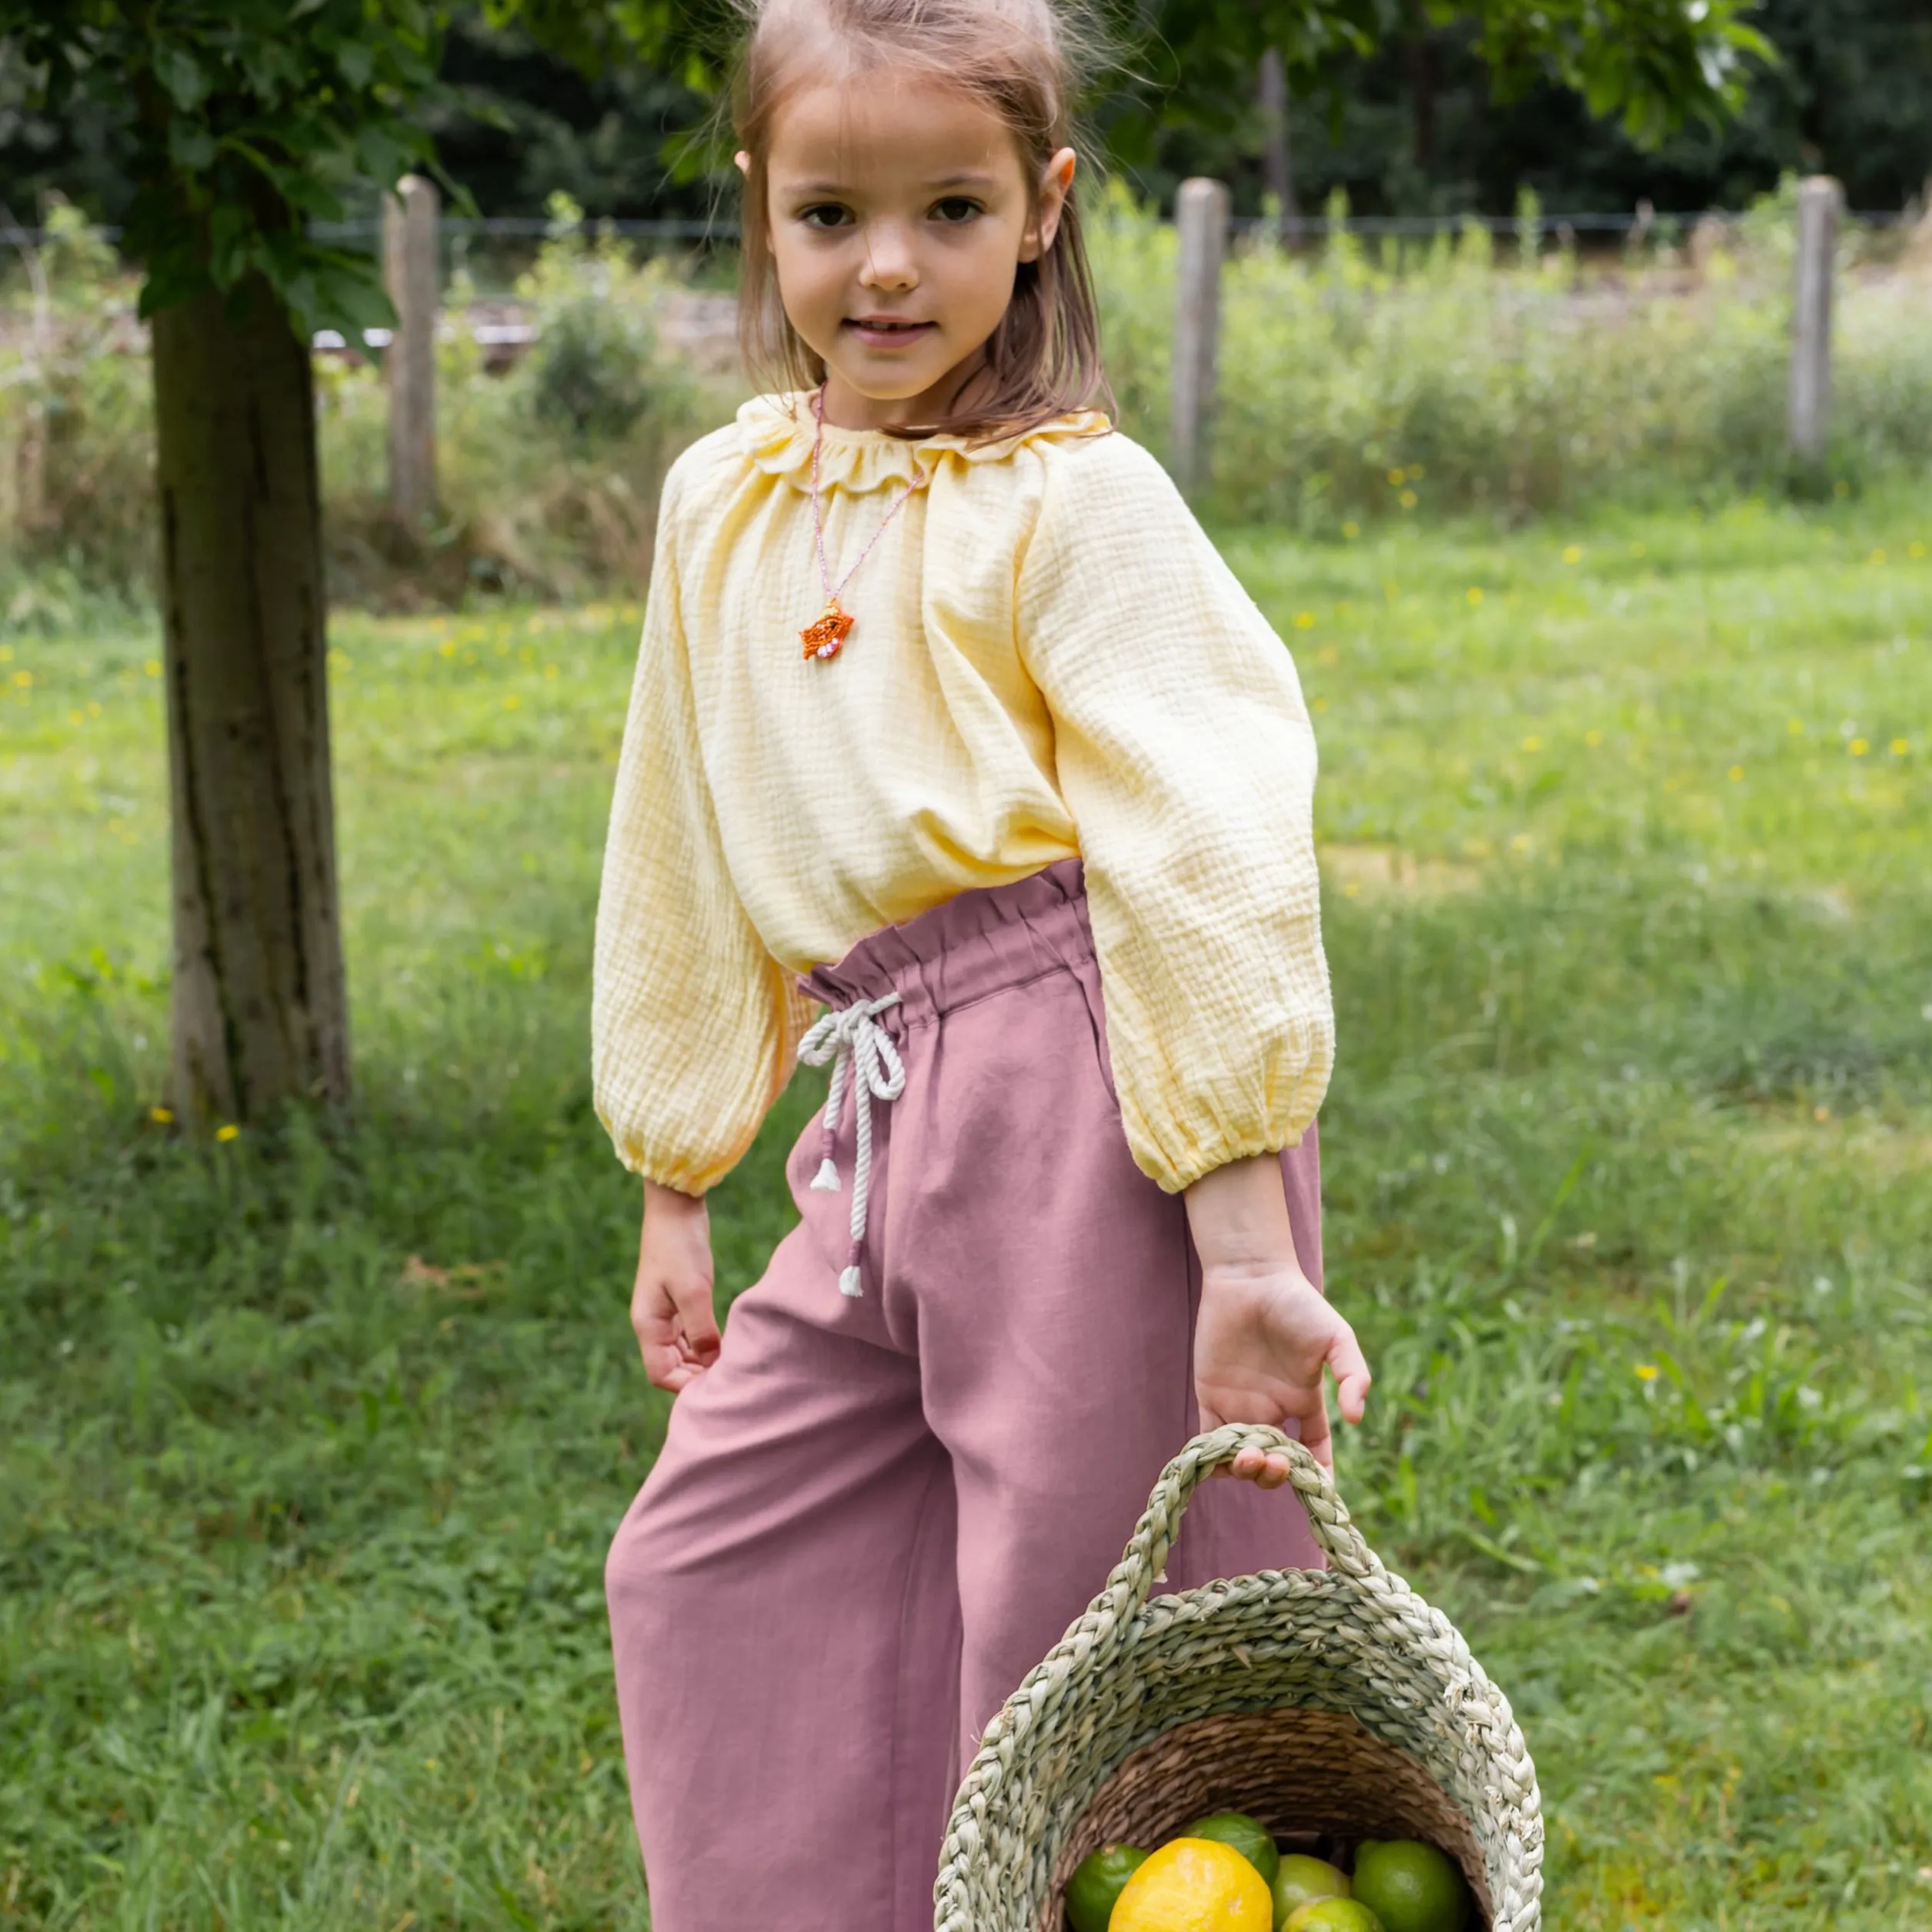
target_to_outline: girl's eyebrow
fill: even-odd
[[[993,189],[999,185],[999,176],[989,172],[967,170],[929,178],[918,185],[927,192],[960,188]],[[781,179],[776,185],[783,195],[837,198],[853,192],[850,185],[828,178],[796,182]]]

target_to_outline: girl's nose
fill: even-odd
[[[905,291],[916,286],[919,279],[915,252],[910,238],[895,225],[874,225],[867,229],[865,265],[859,277],[863,285],[876,289]]]

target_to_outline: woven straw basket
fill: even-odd
[[[1063,1888],[1081,1859],[1109,1841],[1154,1846],[1204,1813],[1234,1809],[1254,1814],[1292,1847],[1344,1857],[1362,1837],[1417,1837],[1437,1844],[1460,1864],[1489,1932],[1540,1932],[1543,1830],[1535,1770],[1508,1705],[1449,1621],[1381,1564],[1353,1525],[1329,1475],[1303,1448],[1271,1429],[1233,1424],[1197,1437],[1166,1467],[1106,1587],[996,1717],[962,1786],[949,1827],[936,1894],[936,1932],[1063,1932]],[[1248,1446],[1289,1454],[1293,1480],[1328,1563],[1325,1571],[1269,1571],[1150,1600],[1193,1491],[1213,1471]]]

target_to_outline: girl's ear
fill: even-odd
[[[733,156],[734,163],[742,175],[749,176],[751,164],[751,158],[747,151],[739,150]]]
[[[1078,162],[1072,148],[1062,148],[1049,160],[1042,175],[1035,217],[1023,235],[1019,259],[1023,262],[1036,261],[1052,247],[1068,194],[1073,184]]]

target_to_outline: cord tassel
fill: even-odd
[[[810,1187],[815,1192],[841,1191],[836,1159],[836,1135],[847,1084],[855,1096],[855,1140],[849,1258],[838,1281],[841,1294],[854,1299],[863,1296],[863,1263],[867,1226],[873,1146],[872,1102],[892,1102],[903,1092],[906,1077],[903,1061],[890,1036],[878,1023],[876,1016],[899,1003],[896,993],[823,1015],[806,1033],[798,1047],[798,1060],[806,1066],[833,1065],[829,1089],[822,1119],[822,1160]]]

